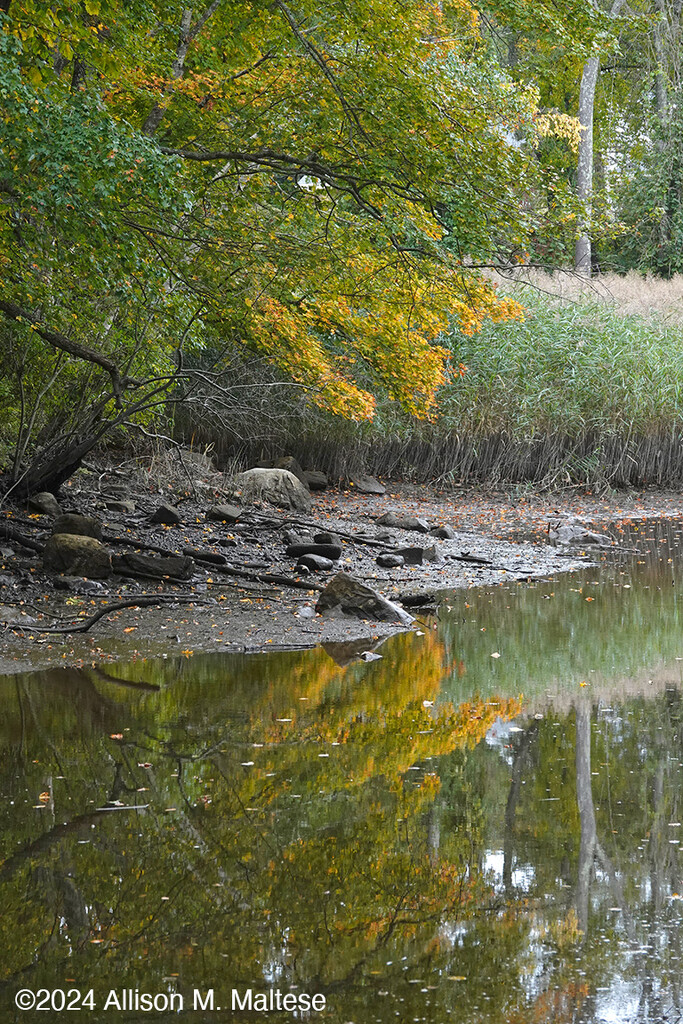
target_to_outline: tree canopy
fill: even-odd
[[[466,0],[434,5],[418,0],[272,4],[212,3],[199,10],[171,2],[118,3],[88,0],[82,5],[5,1],[0,19],[0,95],[3,111],[0,160],[1,353],[9,405],[18,437],[15,478],[32,436],[64,414],[73,444],[196,387],[199,366],[217,383],[226,350],[259,351],[328,410],[358,420],[372,418],[377,388],[418,417],[432,414],[438,389],[452,371],[438,337],[453,321],[473,333],[487,316],[496,320],[523,316],[519,304],[498,296],[476,267],[521,257],[536,217],[534,141],[552,131],[570,138],[576,127],[540,114],[536,88],[515,86],[494,58],[482,34],[480,16]]]

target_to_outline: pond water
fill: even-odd
[[[321,1020],[331,1024],[409,1022],[668,1022],[682,1019],[683,739],[680,521],[626,524],[620,539],[627,551],[594,568],[548,580],[452,593],[419,630],[382,644],[377,661],[356,660],[365,645],[263,656],[200,656],[8,677],[0,680],[0,1020],[31,1022],[70,1019],[105,1021]]]

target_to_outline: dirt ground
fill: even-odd
[[[148,517],[168,495],[136,487],[134,514],[115,513],[104,508],[101,494],[81,483],[63,491],[62,508],[98,516],[107,535],[142,540],[179,553],[186,545],[225,554],[235,567],[299,579],[304,589],[231,578],[210,566],[200,566],[187,584],[115,578],[101,582],[68,579],[68,589],[56,589],[54,580],[42,571],[41,556],[4,541],[0,561],[0,674],[5,675],[59,665],[78,665],[208,651],[249,652],[314,646],[320,643],[367,638],[368,643],[397,631],[394,625],[336,615],[325,618],[314,611],[319,590],[341,569],[395,601],[410,595],[545,576],[582,567],[602,553],[574,546],[564,550],[548,544],[548,522],[560,516],[580,516],[618,545],[620,524],[630,520],[682,514],[683,496],[658,492],[632,493],[601,498],[585,493],[540,496],[526,490],[493,495],[477,490],[440,491],[432,488],[387,483],[387,493],[381,497],[329,491],[314,495],[311,514],[303,516],[265,507],[244,510],[243,529],[205,520],[206,509],[222,496],[195,493],[177,503],[183,519],[179,526],[151,526]],[[420,516],[432,526],[450,525],[457,531],[454,539],[437,541],[442,561],[381,570],[374,561],[380,549],[366,543],[382,532],[375,519],[389,510]],[[296,572],[296,560],[285,555],[284,529],[302,530],[306,527],[345,534],[342,557],[333,570],[304,577]],[[46,633],[47,626],[66,630],[115,601],[160,593],[175,599],[162,607],[126,608],[106,614],[86,632]],[[36,538],[44,540],[50,530],[50,518],[6,508],[0,516]],[[419,533],[391,530],[396,545],[431,545],[435,539]],[[420,609],[409,608],[418,618],[412,628],[420,628]],[[490,565],[460,559],[488,559]]]

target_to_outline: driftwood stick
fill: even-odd
[[[121,537],[110,534],[103,534],[102,538],[102,542],[106,544],[119,545],[123,545],[142,550],[146,550],[165,555],[178,555],[178,551],[144,541],[139,538],[133,537]]]
[[[393,545],[388,545],[384,542],[350,533],[314,521],[291,517],[284,517],[279,521],[273,519],[272,513],[260,513],[253,511],[248,513],[246,517],[239,519],[241,523],[247,522],[254,517],[262,517],[262,521],[253,524],[278,529],[288,526],[299,526],[309,529],[314,529],[320,532],[334,533],[341,538],[360,544],[391,550]]]
[[[71,627],[42,627],[38,624],[31,627],[36,633],[48,633],[65,634],[86,632],[99,620],[111,612],[130,607],[145,607],[177,602],[204,604],[208,603],[194,594],[161,594],[157,595],[140,595],[136,597],[108,604],[89,617],[78,624]],[[11,629],[17,631],[19,627],[10,624]],[[25,632],[29,627],[25,626],[20,628],[21,632]]]
[[[325,587],[314,582],[296,580],[280,575],[268,573],[256,573],[230,566],[212,566],[211,570],[212,574],[219,573],[259,583],[269,583],[297,589],[322,591]]]
[[[43,544],[27,536],[10,523],[2,522],[0,525],[0,537],[16,541],[26,548],[41,553],[45,550]]]
[[[291,579],[285,576],[266,573],[256,573],[226,565],[219,565],[211,564],[210,571],[214,574],[218,573],[258,583],[269,583],[297,589],[309,590],[313,589],[318,590],[325,589],[320,585]],[[126,538],[107,536],[103,538],[107,543],[126,544],[132,547],[146,548],[165,555],[173,555],[178,553],[155,545],[149,545],[132,538]],[[209,568],[205,564],[203,568]]]

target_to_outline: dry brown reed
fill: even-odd
[[[658,278],[650,274],[644,275],[632,270],[623,275],[612,273],[597,275],[588,280],[570,272],[547,273],[536,269],[520,268],[505,275],[493,273],[489,275],[503,291],[515,293],[523,300],[524,290],[534,290],[557,300],[560,306],[572,303],[582,303],[604,305],[620,315],[660,319],[670,325],[683,324],[683,275],[678,274],[669,279]]]

